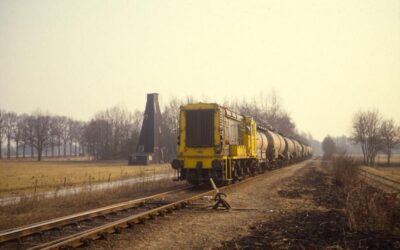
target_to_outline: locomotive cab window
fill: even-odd
[[[186,110],[186,147],[214,147],[214,110]]]

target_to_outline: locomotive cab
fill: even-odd
[[[173,168],[177,169],[179,173],[179,179],[184,179],[193,184],[197,185],[209,179],[211,170],[212,170],[215,179],[220,179],[222,174],[221,167],[214,162],[214,170],[212,165],[213,160],[220,158],[221,152],[222,154],[221,137],[219,131],[219,107],[215,104],[190,104],[185,106],[181,107],[179,119],[178,154],[177,159],[172,162]]]

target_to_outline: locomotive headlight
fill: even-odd
[[[173,168],[177,170],[183,168],[183,161],[175,159],[171,162],[172,168]]]

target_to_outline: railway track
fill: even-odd
[[[359,168],[361,176],[365,178],[370,184],[387,192],[396,192],[396,193],[400,192],[400,182],[382,175],[376,174],[361,167]]]
[[[88,211],[21,227],[0,232],[0,249],[65,249],[88,245],[91,241],[101,239],[106,239],[109,234],[119,233],[125,228],[133,227],[138,224],[143,224],[148,220],[154,219],[157,216],[162,216],[173,211],[184,208],[195,201],[207,196],[215,194],[215,190],[199,190],[192,187],[188,187],[171,191],[147,197]],[[256,176],[247,178],[237,183],[219,188],[220,191],[232,188],[250,181],[265,175],[261,174]]]
[[[142,198],[116,204],[71,215],[53,219],[20,227],[0,232],[0,249],[12,249],[16,248],[23,249],[39,249],[44,248],[38,246],[44,246],[43,242],[52,242],[66,235],[69,237],[72,235],[93,229],[100,225],[111,223],[120,219],[126,217],[156,208],[172,202],[175,196],[190,195],[193,191],[193,187],[186,187],[178,189]]]

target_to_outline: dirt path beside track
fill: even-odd
[[[113,235],[106,241],[96,241],[89,247],[92,249],[199,249],[221,247],[223,242],[247,235],[251,232],[251,225],[260,221],[264,221],[270,219],[273,214],[287,210],[291,210],[298,207],[304,209],[312,206],[312,202],[307,199],[301,198],[295,199],[283,197],[279,194],[283,186],[297,176],[304,175],[308,169],[319,164],[317,161],[308,161],[297,164],[281,169],[272,171],[257,179],[239,186],[227,191],[228,201],[233,208],[231,211],[216,211],[195,206],[164,217],[155,219],[144,226],[140,225],[132,229],[124,230],[122,234],[117,235]]]

